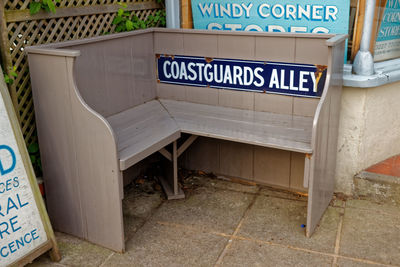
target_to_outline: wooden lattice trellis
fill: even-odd
[[[117,3],[123,2],[128,5],[127,10],[133,11],[135,15],[142,19],[146,19],[150,15],[154,15],[157,10],[162,7],[153,0],[127,0],[123,1],[115,0],[62,0],[57,5],[57,11],[55,14],[42,11],[34,15],[29,15],[29,4],[31,0],[0,0],[0,47],[3,66],[6,71],[15,66],[18,74],[13,84],[9,86],[10,92],[17,115],[19,119],[26,143],[29,144],[36,142],[35,125],[33,104],[28,69],[28,63],[24,51],[25,46],[91,37],[113,32],[115,27],[112,23],[117,11],[120,7]]]

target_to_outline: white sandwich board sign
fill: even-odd
[[[37,257],[47,251],[51,250],[50,254],[53,260],[59,260],[60,258],[56,242],[54,236],[36,180],[19,126],[3,76],[2,70],[0,68],[0,266],[18,265],[23,265],[30,262]]]

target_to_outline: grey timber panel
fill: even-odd
[[[301,63],[321,65],[328,65],[329,54],[328,52],[329,48],[326,43],[327,39],[307,38],[296,37],[295,58],[295,63]]]
[[[218,98],[219,104],[219,106],[228,107],[247,110],[254,110],[254,97],[256,93],[250,92],[231,90],[220,89],[219,92]]]
[[[72,234],[120,252],[125,250],[122,216],[122,174],[119,170],[116,147],[113,132],[108,123],[85,103],[75,85],[73,74],[74,57],[29,54],[30,65],[32,78],[33,90],[38,108],[38,125],[41,150],[44,160],[44,177],[47,188],[46,194],[50,217],[58,230]]]
[[[310,143],[312,118],[262,112],[257,112],[249,110],[245,111],[237,109],[169,100],[161,100],[161,102],[166,108],[178,124],[182,132],[203,136],[256,145],[276,148],[306,153],[312,153]]]
[[[167,111],[162,106],[159,101],[154,100],[132,108],[120,113],[114,115],[106,118],[115,132],[117,142],[118,154],[120,162],[120,169],[125,170],[136,163],[174,141],[180,137],[180,131],[177,124],[169,115]]]
[[[219,148],[220,144],[220,140],[215,139],[211,138],[199,137],[184,153],[181,157],[181,163],[187,168],[191,170],[199,170],[207,172],[221,173],[220,168],[220,152]]]
[[[218,58],[230,58],[248,60],[255,60],[255,37],[246,36],[224,35],[218,35]]]
[[[305,160],[305,154],[293,152],[291,152],[291,156],[290,175],[290,181],[289,188],[299,191],[303,192],[307,192],[307,188],[303,187],[304,174]]]
[[[205,57],[218,57],[218,40],[215,35],[200,34],[184,34],[183,37],[184,47],[183,54],[185,55]]]
[[[189,102],[204,104],[206,104],[216,106],[218,105],[219,97],[219,89],[212,88],[208,88],[189,86],[185,86],[186,90],[186,96],[185,100]]]
[[[281,95],[267,94],[255,94],[254,103],[254,110],[257,111],[269,112],[283,114],[292,115],[293,113],[293,101],[294,97],[290,96]]]
[[[105,117],[109,116],[146,102],[156,98],[155,82],[155,73],[154,75],[155,63],[153,49],[153,38],[151,33],[146,33],[137,36],[124,38],[114,39],[100,42],[69,45],[68,48],[79,50],[81,54],[76,61],[74,72],[77,85],[83,97],[88,105]]]
[[[290,163],[291,165],[290,151],[269,148],[257,146],[254,146],[254,181],[262,184],[275,185],[282,187],[289,188],[290,174]]]
[[[241,143],[224,141],[220,141],[220,174],[232,177],[253,180],[253,146],[248,145]]]
[[[184,47],[184,42],[183,35],[182,33],[166,32],[156,32],[154,35],[154,53],[159,54],[177,55],[181,55],[183,53]]]
[[[342,84],[342,73],[344,53],[344,41],[334,43],[329,47],[328,66],[328,75],[331,79],[327,81],[324,93],[317,108],[314,120],[313,129],[312,145],[314,152],[311,158],[309,182],[309,193],[307,219],[307,226],[306,230],[307,236],[311,236],[318,224],[332,197],[334,189],[337,148],[337,142]]]
[[[314,117],[315,111],[319,102],[319,99],[313,98],[306,98],[294,97],[293,100],[293,115],[303,116]]]
[[[296,46],[295,38],[271,37],[265,37],[257,36],[255,43],[255,59],[265,61],[288,62],[294,62],[295,56],[295,44]]]
[[[168,99],[184,101],[186,98],[186,90],[185,86],[179,86],[171,84],[161,83],[157,83],[157,97],[161,99]]]
[[[44,181],[46,186],[46,197],[48,213],[54,228],[80,237],[84,237],[86,232],[82,212],[78,181],[79,177],[73,147],[73,123],[71,117],[71,109],[65,58],[39,55],[29,55],[29,62],[36,119],[37,128],[40,147]],[[51,74],[52,79],[48,79],[48,74]],[[53,153],[56,149],[57,153]]]

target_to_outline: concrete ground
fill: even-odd
[[[400,209],[398,200],[341,199],[335,198],[327,210],[318,229],[310,239],[305,237],[306,209],[307,204],[305,196],[261,186],[239,184],[205,177],[192,176],[185,180],[186,199],[166,201],[158,185],[150,184],[144,180],[139,180],[128,191],[124,200],[124,207],[126,235],[126,253],[120,254],[68,235],[60,233],[56,233],[63,259],[58,263],[52,263],[46,254],[35,261],[29,266],[400,266]]]

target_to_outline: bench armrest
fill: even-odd
[[[122,176],[119,166],[115,135],[109,124],[104,118],[85,103],[79,92],[74,79],[73,71],[76,54],[71,55],[55,50],[50,52],[46,49],[41,51],[28,49],[30,71],[37,123],[39,135],[39,142],[43,157],[43,167],[46,190],[53,193],[48,195],[49,214],[55,227],[94,242],[99,242],[98,238],[104,237],[103,244],[117,251],[124,251],[123,230],[121,201],[123,197]],[[98,234],[101,229],[93,226],[103,224],[113,225],[106,234]],[[104,206],[108,209],[108,213],[100,212]],[[64,219],[63,213],[72,215]]]

